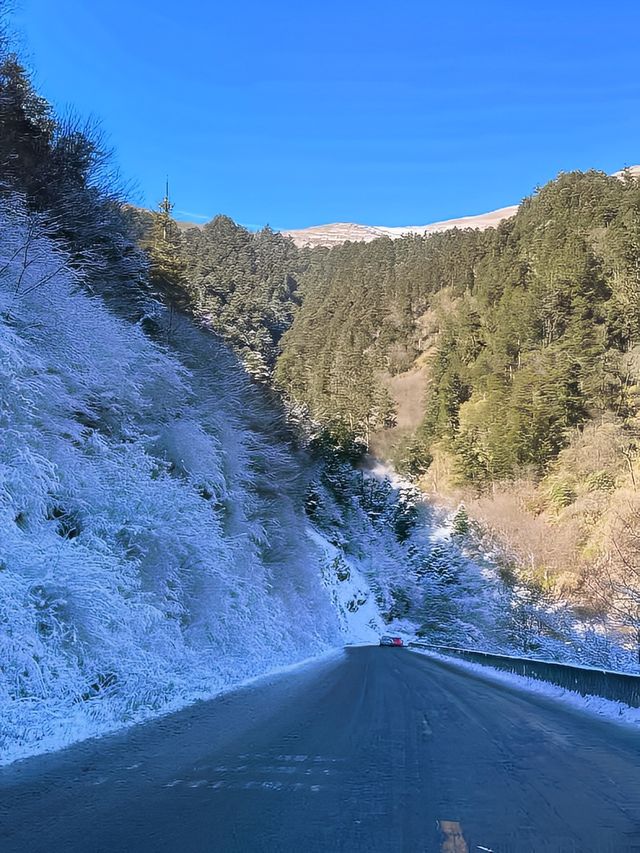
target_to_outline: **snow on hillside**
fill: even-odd
[[[633,165],[635,166],[630,166],[618,171],[613,173],[612,177],[617,177],[622,179],[628,176],[635,179],[640,179],[640,165]]]
[[[487,213],[457,218],[420,226],[390,227],[381,229],[391,238],[414,234],[426,235],[441,232],[455,228],[463,229],[470,228],[482,230],[496,226],[502,221],[515,215],[518,209],[518,205],[511,205]]]
[[[431,502],[408,481],[384,463],[370,458],[363,476],[365,497],[361,504],[375,520],[371,548],[360,558],[360,569],[381,596],[381,611],[393,614],[392,628],[409,635],[416,633],[430,643],[533,657],[632,672],[638,672],[636,649],[631,636],[628,643],[615,626],[599,619],[591,620],[574,612],[569,602],[544,592],[526,577],[511,572],[511,579],[505,583],[504,570],[510,566],[509,556],[484,537],[483,532],[469,520],[462,505],[455,510]],[[394,528],[401,541],[395,541],[395,556],[389,534]]]
[[[323,576],[325,585],[330,592],[343,632],[350,642],[364,642],[377,643],[384,630],[384,624],[367,581],[355,563],[346,557],[343,550],[337,547],[313,528],[309,527],[307,531],[309,538],[317,544],[324,554]]]
[[[333,223],[325,225],[313,226],[307,228],[281,231],[283,235],[290,237],[297,246],[325,246],[329,247],[349,241],[358,242],[369,242],[380,237],[389,236],[386,229],[382,227],[362,225],[354,223]]]
[[[327,549],[307,535],[308,521],[302,511],[306,469],[284,440],[278,416],[242,371],[234,356],[217,340],[184,321],[172,324],[170,347],[166,312],[159,308],[140,328],[117,318],[81,288],[65,257],[15,202],[0,210],[0,471],[0,754],[3,761],[53,748],[175,708],[241,680],[360,638],[358,625],[345,624],[334,604],[354,595],[326,576]]]
[[[495,226],[503,220],[512,216],[517,212],[518,206],[514,205],[483,214],[442,221],[425,225],[394,227],[361,225],[353,223],[335,223],[302,229],[282,231],[283,235],[291,237],[297,246],[334,246],[348,241],[367,242],[385,236],[394,239],[411,234],[425,235],[444,231],[454,228],[474,228],[483,230]]]

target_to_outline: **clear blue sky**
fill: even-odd
[[[121,172],[139,186],[137,202],[153,205],[161,198],[165,173],[169,174],[179,218],[207,218],[221,211],[246,225],[286,228],[337,221],[392,225],[419,224],[459,215],[478,213],[516,202],[561,170],[595,168],[611,171],[640,162],[640,1],[553,0],[413,0],[382,3],[372,0],[258,2],[231,0],[18,0],[15,24],[41,92],[59,108],[72,104],[83,114],[98,115],[116,151]]]

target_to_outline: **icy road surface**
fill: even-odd
[[[246,688],[117,735],[82,743],[65,751],[17,763],[0,772],[0,850],[4,853],[124,853],[227,853],[328,851],[398,853],[493,851],[497,853],[540,851],[640,851],[640,737],[632,730],[583,715],[554,700],[514,689],[399,648],[361,647],[296,671],[265,679]]]

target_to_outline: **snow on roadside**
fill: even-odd
[[[533,693],[557,700],[575,709],[593,716],[636,727],[640,726],[640,708],[635,708],[623,703],[592,695],[585,696],[557,685],[536,679],[522,676],[473,662],[441,654],[430,650],[420,649],[411,649],[412,652],[442,661],[485,678],[525,692]]]
[[[76,708],[63,720],[52,720],[47,734],[40,739],[35,750],[30,746],[15,743],[3,748],[0,758],[0,769],[18,761],[61,750],[81,741],[101,738],[140,724],[151,723],[183,710],[198,702],[213,701],[224,695],[263,686],[280,677],[315,668],[331,666],[341,661],[345,654],[344,647],[338,646],[289,664],[277,666],[237,682],[230,682],[223,686],[213,686],[193,694],[186,702],[184,697],[176,697],[164,705],[160,711],[154,712],[143,709],[124,724],[118,721],[113,721],[96,728],[87,722],[86,716],[81,708]]]

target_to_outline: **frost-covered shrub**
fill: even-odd
[[[339,616],[321,577],[322,549],[306,535],[308,522],[302,505],[307,482],[304,465],[280,437],[277,413],[218,339],[174,317],[171,348],[151,342],[142,328],[111,315],[101,302],[77,286],[82,271],[69,269],[66,257],[44,233],[45,222],[27,215],[17,198],[0,210],[0,673],[1,755],[8,759],[113,728],[212,693],[230,683],[341,643]],[[161,306],[148,305],[147,313],[156,329],[169,322]]]
[[[460,504],[452,520],[452,530],[454,534],[460,537],[466,536],[469,532],[470,528],[470,522],[468,513],[464,504]]]

